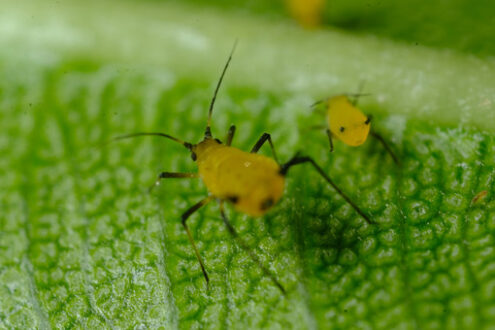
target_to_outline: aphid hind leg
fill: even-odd
[[[235,125],[231,125],[227,134],[226,143],[224,143],[228,146],[231,146],[232,141],[235,134],[236,128],[236,126]]]
[[[197,178],[199,177],[198,173],[184,173],[166,172],[161,172],[158,176],[154,184],[149,187],[148,191],[151,192],[154,187],[159,185],[161,179],[170,178]]]
[[[272,151],[273,157],[277,163],[279,163],[277,157],[274,146],[272,141],[271,136],[269,133],[264,133],[259,139],[253,147],[250,152],[253,153],[257,153],[266,141],[268,141],[270,145]]]
[[[316,170],[344,199],[348,204],[352,206],[357,213],[370,224],[373,224],[374,222],[370,220],[368,216],[344,193],[311,157],[301,156],[298,153],[286,163],[281,166],[281,174],[285,175],[291,167],[300,164],[306,163],[310,163]]]
[[[374,131],[370,131],[370,135],[377,139],[383,146],[385,149],[390,155],[394,161],[397,165],[400,165],[399,159],[397,157],[394,153],[391,148],[382,136],[378,133]]]
[[[330,149],[330,152],[333,152],[334,148],[332,137],[332,133],[331,133],[330,129],[327,128],[326,131],[328,137]]]
[[[192,235],[186,222],[189,217],[196,211],[200,208],[205,205],[213,199],[213,196],[209,196],[202,200],[191,207],[182,215],[181,220],[184,227],[188,236],[188,238],[191,244],[192,245],[203,274],[206,280],[207,288],[209,288],[209,278],[205,268],[204,264],[197,248],[194,240]]]
[[[269,277],[272,281],[281,291],[285,296],[286,292],[284,288],[268,268],[264,266],[261,260],[238,234],[237,232],[230,222],[225,213],[224,206],[224,202],[220,199],[220,210],[222,218],[229,232],[233,237],[236,241],[239,246],[248,253],[250,257],[262,270],[265,276]]]

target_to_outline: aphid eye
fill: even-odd
[[[195,152],[191,153],[191,157],[193,161],[196,161],[197,157],[195,153],[193,153]]]
[[[274,203],[274,202],[272,198],[268,198],[266,199],[262,202],[260,207],[262,211],[263,210],[266,210],[275,204]]]
[[[345,128],[346,127],[341,126],[340,128],[340,132],[344,132]]]
[[[239,199],[238,196],[231,196],[227,197],[227,200],[232,203],[235,204],[237,203]]]
[[[222,144],[222,142],[217,138],[215,138],[215,141],[220,144]]]

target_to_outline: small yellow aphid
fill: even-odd
[[[331,153],[333,150],[333,137],[350,146],[360,146],[366,141],[369,135],[378,139],[393,159],[395,163],[399,163],[397,158],[382,136],[370,129],[372,116],[367,116],[356,106],[358,97],[366,94],[357,93],[353,95],[355,99],[351,101],[348,95],[337,95],[321,101],[315,102],[312,107],[323,103],[327,109],[325,113],[327,122],[327,126],[316,126],[313,128],[325,128],[328,137]]]
[[[323,9],[325,4],[325,0],[286,0],[287,6],[292,16],[303,26],[309,28],[313,28],[318,26],[321,24],[322,14]]]
[[[346,95],[340,95],[330,98],[327,102],[327,124],[332,135],[346,144],[352,146],[358,146],[364,143],[368,136],[370,129],[370,118],[364,115],[362,111],[352,104]]]
[[[480,202],[485,199],[488,193],[488,191],[486,190],[484,190],[480,192],[472,199],[471,204],[474,205]]]
[[[116,140],[140,136],[161,136],[181,144],[191,152],[192,159],[197,163],[198,173],[179,173],[163,172],[159,175],[155,185],[159,184],[160,180],[166,178],[201,178],[209,192],[208,196],[191,207],[182,216],[182,222],[200,265],[208,286],[209,278],[203,262],[187,224],[187,219],[197,210],[214,199],[219,203],[221,216],[229,232],[243,249],[247,251],[252,260],[256,262],[263,271],[284,294],[285,290],[272,273],[264,266],[259,258],[239,236],[227,217],[224,210],[224,203],[227,202],[232,204],[236,210],[251,216],[261,216],[273,207],[282,197],[287,172],[293,166],[304,163],[310,163],[321,176],[370,224],[370,219],[354,204],[317,164],[312,158],[297,153],[288,161],[282,164],[278,162],[270,134],[265,132],[249,152],[230,146],[235,132],[235,125],[230,127],[225,144],[212,137],[210,126],[213,108],[218,91],[235,49],[235,44],[222,72],[209,107],[208,120],[203,139],[198,144],[193,144],[163,133],[136,133],[117,137]],[[274,159],[256,153],[267,140],[269,142]]]

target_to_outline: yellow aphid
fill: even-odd
[[[210,282],[203,262],[187,224],[187,219],[197,210],[214,199],[219,203],[221,216],[229,232],[237,241],[240,246],[247,251],[250,256],[284,294],[285,290],[272,273],[262,263],[258,257],[239,236],[227,217],[223,207],[225,202],[232,204],[236,210],[251,216],[261,216],[273,207],[280,199],[283,193],[286,174],[291,167],[300,164],[309,163],[368,223],[372,222],[342,191],[317,164],[312,158],[297,153],[288,161],[282,164],[278,163],[270,134],[264,133],[253,147],[249,153],[230,146],[235,132],[235,125],[230,126],[225,144],[212,136],[210,126],[214,102],[225,73],[231,60],[235,45],[222,72],[209,107],[208,120],[203,139],[196,144],[188,143],[165,133],[135,133],[118,137],[115,139],[123,139],[140,136],[159,136],[172,140],[181,144],[191,152],[191,158],[197,163],[198,173],[181,173],[163,172],[159,175],[155,185],[159,184],[160,180],[166,178],[201,178],[208,190],[209,195],[188,209],[182,216],[182,222],[200,265],[207,284]],[[256,153],[267,140],[269,142],[274,159]]]
[[[332,135],[346,144],[352,146],[358,146],[364,143],[368,136],[370,129],[370,121],[368,117],[364,115],[362,111],[352,104],[348,97],[345,95],[341,95],[330,98],[327,102],[327,120],[328,126]]]
[[[322,104],[325,106],[325,114],[327,122],[327,126],[316,126],[312,128],[318,129],[322,128],[326,130],[330,146],[330,151],[333,152],[333,138],[337,139],[350,146],[360,146],[366,141],[369,135],[379,140],[386,150],[391,156],[396,164],[400,163],[392,150],[381,135],[371,129],[371,117],[364,114],[356,105],[358,97],[366,94],[357,93],[353,95],[355,100],[350,100],[349,96],[344,94],[331,97],[314,103],[312,107]]]
[[[321,24],[322,14],[323,8],[324,10],[325,0],[286,0],[287,6],[292,16],[303,26],[309,28],[317,27]]]

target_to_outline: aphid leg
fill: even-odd
[[[250,152],[253,153],[257,153],[264,143],[268,140],[269,143],[272,151],[273,157],[277,163],[279,163],[277,157],[273,143],[271,139],[271,135],[268,133],[264,133],[256,143],[253,147]]]
[[[236,126],[235,125],[231,125],[228,132],[226,140],[226,144],[227,146],[231,146],[232,141],[235,134],[236,128]]]
[[[237,242],[238,245],[249,254],[250,258],[261,268],[265,276],[269,277],[277,287],[281,290],[285,296],[286,292],[284,288],[276,278],[270,271],[269,269],[265,267],[259,258],[239,235],[235,229],[230,222],[225,213],[224,207],[224,203],[221,199],[219,202],[220,206],[220,210],[222,218],[229,232]]]
[[[339,188],[321,168],[312,158],[305,156],[300,156],[298,152],[297,154],[286,163],[281,166],[281,174],[285,175],[291,167],[299,164],[306,163],[311,163],[316,170],[346,201],[350,205],[354,208],[357,213],[370,224],[374,224],[369,218],[345,193]]]
[[[188,238],[194,249],[197,258],[199,262],[204,276],[206,281],[207,287],[208,289],[209,287],[209,278],[207,273],[203,262],[195,243],[191,233],[186,223],[187,219],[196,211],[200,208],[205,205],[213,199],[213,196],[208,196],[208,197],[202,200],[188,209],[182,216],[181,218],[182,220],[182,224],[187,232]]]
[[[333,152],[334,149],[332,137],[332,133],[331,133],[330,129],[327,128],[326,131],[328,137],[330,148],[330,152]]]
[[[148,191],[151,192],[154,187],[159,185],[161,179],[170,178],[197,178],[199,177],[198,173],[183,173],[165,172],[161,172],[157,178],[154,184],[149,187]]]
[[[400,163],[398,159],[388,144],[382,136],[374,131],[370,131],[370,135],[377,139],[379,141],[380,141],[383,146],[393,159],[396,164],[399,165]]]

